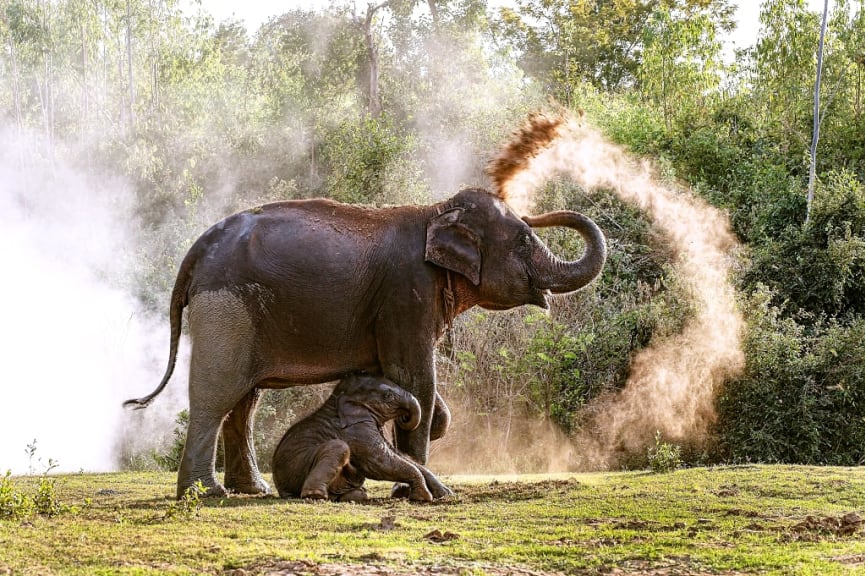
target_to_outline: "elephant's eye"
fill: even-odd
[[[519,242],[519,249],[521,252],[525,252],[529,251],[532,242],[530,236],[526,234],[521,235]]]

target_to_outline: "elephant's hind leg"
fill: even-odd
[[[313,465],[303,485],[300,498],[325,499],[329,496],[328,487],[342,475],[343,468],[348,465],[350,457],[350,450],[348,444],[341,440],[333,439],[322,445],[316,453]]]
[[[178,498],[188,488],[200,480],[208,488],[207,496],[222,496],[227,491],[216,479],[215,463],[217,439],[222,422],[233,409],[238,408],[238,417],[229,428],[245,428],[249,420],[248,410],[256,406],[249,392],[255,387],[249,375],[254,333],[251,319],[239,297],[227,290],[200,292],[190,299],[188,320],[192,341],[189,385],[190,419],[186,444],[178,477]],[[229,446],[238,446],[234,436],[229,432]]]
[[[254,414],[261,393],[259,389],[253,389],[243,397],[231,411],[222,426],[225,458],[225,475],[224,479],[225,487],[232,491],[247,494],[270,494],[270,488],[261,476],[257,466],[256,456],[253,441]]]
[[[179,470],[177,484],[177,498],[180,499],[188,489],[194,487],[199,480],[206,490],[206,496],[224,497],[227,493],[223,485],[219,483],[215,475],[215,446],[222,421],[222,417],[212,413],[197,411],[191,407],[186,441]]]

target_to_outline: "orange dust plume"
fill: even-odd
[[[497,196],[505,201],[521,214],[525,214],[527,204],[524,187],[519,185],[521,181],[520,176],[526,174],[529,170],[533,159],[554,141],[559,135],[559,129],[565,120],[562,116],[554,117],[539,112],[530,115],[526,124],[513,133],[511,140],[501,149],[498,155],[489,162],[486,171],[492,181]]]
[[[620,147],[607,141],[596,129],[580,125],[572,119],[557,128],[558,138],[526,162],[504,187],[519,187],[517,211],[531,205],[531,196],[538,184],[558,173],[565,173],[589,193],[597,189],[611,190],[622,200],[639,207],[670,240],[677,256],[675,265],[693,311],[680,334],[652,342],[632,360],[630,376],[622,391],[597,399],[590,409],[590,424],[577,440],[579,467],[585,469],[607,469],[619,465],[621,455],[643,450],[659,431],[667,440],[701,443],[715,417],[715,396],[723,382],[741,371],[744,361],[741,345],[742,319],[736,305],[734,289],[730,283],[730,251],[737,245],[726,215],[695,196],[688,190],[658,181],[648,163],[634,160]]]

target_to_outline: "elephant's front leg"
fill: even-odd
[[[435,499],[443,498],[449,496],[451,496],[455,493],[445,485],[428,469],[424,466],[419,464],[415,464],[423,476],[427,487],[430,491]]]
[[[258,469],[253,439],[253,431],[255,410],[261,394],[260,389],[252,389],[236,405],[225,420],[222,427],[225,459],[225,471],[224,484],[226,488],[235,492],[249,494],[270,494],[270,487],[263,479]]]
[[[384,375],[415,396],[421,407],[421,419],[418,427],[413,430],[408,431],[395,427],[395,441],[397,449],[417,462],[425,464],[428,459],[429,445],[436,397],[435,368],[433,363],[432,350],[427,358],[401,358],[395,362],[382,362]]]
[[[352,442],[352,459],[368,478],[398,482],[407,485],[407,497],[412,500],[419,501],[433,501],[433,495],[428,488],[424,475],[415,463],[395,451],[381,437],[375,438],[371,434],[364,438],[355,438]]]

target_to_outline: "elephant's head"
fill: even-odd
[[[569,211],[555,212],[521,219],[501,200],[483,190],[467,189],[439,206],[427,229],[426,260],[432,263],[457,273],[469,281],[474,304],[490,309],[506,309],[526,304],[548,308],[547,296],[551,293],[568,293],[582,288],[600,274],[606,258],[606,242],[603,234],[593,221],[579,213]],[[553,255],[531,228],[561,226],[573,228],[583,237],[586,247],[583,256],[576,261],[564,261]]]
[[[353,375],[343,379],[338,385],[334,392],[337,396],[337,408],[341,427],[345,428],[363,421],[373,421],[380,426],[395,418],[398,426],[404,430],[412,430],[418,427],[421,419],[421,406],[413,395],[384,377],[377,377],[365,375]]]

